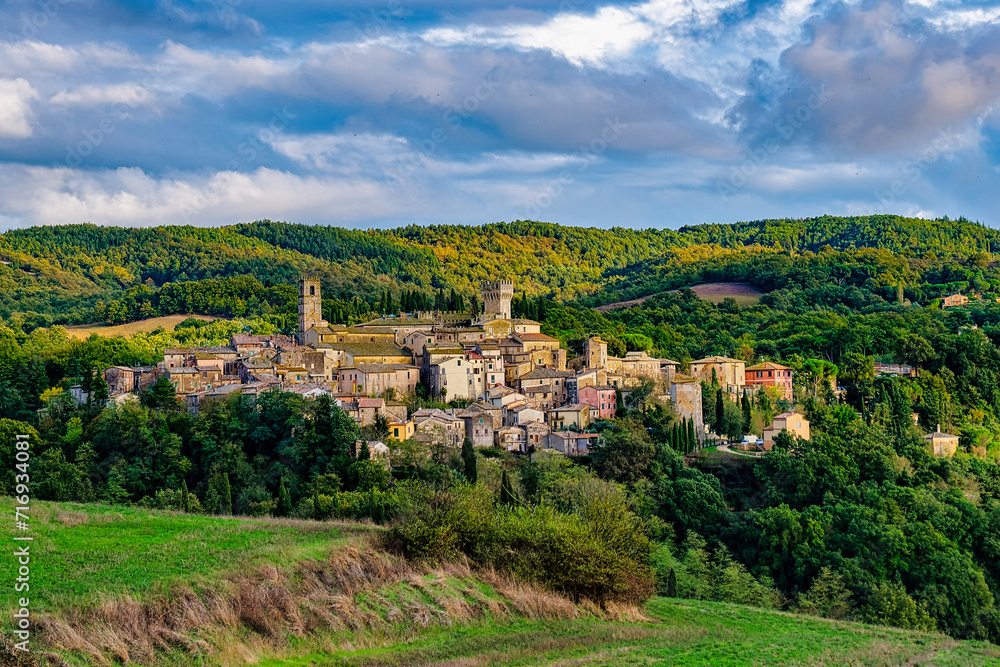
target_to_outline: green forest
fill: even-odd
[[[19,230],[0,235],[0,448],[2,493],[16,493],[13,433],[31,434],[33,493],[42,499],[134,504],[200,513],[366,519],[388,526],[387,545],[413,558],[468,558],[585,599],[633,602],[654,595],[731,602],[952,634],[1000,643],[1000,267],[996,230],[968,221],[883,217],[761,221],[666,230],[584,229],[532,222],[354,231],[265,221],[222,228],[117,229],[86,225]],[[688,457],[688,432],[652,392],[633,392],[603,429],[601,446],[588,457],[572,458],[540,452],[525,458],[490,449],[423,449],[403,442],[390,473],[355,441],[387,437],[383,423],[362,431],[332,401],[276,391],[216,402],[192,416],[163,381],[133,404],[104,410],[98,400],[78,407],[64,391],[73,384],[101,386],[92,373],[111,364],[153,364],[168,346],[218,343],[236,331],[276,332],[294,322],[296,279],[306,273],[322,280],[325,312],[332,321],[352,322],[411,309],[475,307],[477,282],[491,277],[516,280],[515,315],[533,318],[572,349],[597,332],[616,354],[642,349],[683,363],[711,354],[784,363],[796,369],[795,402],[813,425],[809,442],[781,436],[773,451],[757,460],[708,451]],[[61,324],[118,322],[187,311],[235,318],[125,338],[70,339]],[[687,287],[720,280],[747,282],[764,293],[757,305],[701,300]],[[960,436],[960,451],[951,459],[932,456],[922,436],[938,427]],[[705,421],[721,433],[728,418],[707,385]],[[759,401],[740,407],[741,429],[778,408]],[[911,364],[916,378],[879,376],[878,362]],[[971,297],[968,306],[943,309],[939,299],[956,292]],[[594,307],[649,296],[633,307],[597,312]]]

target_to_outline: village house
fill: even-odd
[[[356,394],[379,395],[390,390],[398,396],[406,395],[415,391],[419,380],[419,369],[415,366],[404,364],[361,364],[355,367],[340,368],[338,378],[338,392],[342,394]]]
[[[966,296],[961,294],[946,295],[942,300],[941,305],[942,308],[946,308],[967,305],[970,299]]]
[[[569,430],[582,431],[590,425],[591,421],[591,417],[590,406],[585,404],[569,404],[563,406],[557,407],[550,410],[546,413],[547,417],[547,422],[553,431],[564,430]]]
[[[456,447],[460,446],[465,436],[465,422],[449,412],[437,409],[420,409],[412,415],[415,426],[415,438],[422,442],[437,442]]]
[[[545,420],[545,412],[526,403],[508,408],[504,419],[504,423],[509,426],[522,426],[529,422],[540,422]]]
[[[526,429],[516,426],[508,426],[496,431],[496,445],[508,451],[514,452],[514,451],[523,453],[527,451],[527,440]]]
[[[923,437],[931,447],[934,455],[940,457],[951,457],[956,453],[959,443],[959,436],[942,432],[939,423],[934,432]]]
[[[611,387],[598,387],[587,386],[579,390],[579,403],[589,405],[596,410],[596,419],[612,419],[616,416],[617,402],[617,393],[615,389]]]
[[[745,368],[745,379],[747,387],[774,387],[778,392],[780,397],[791,402],[793,398],[793,369],[773,362],[765,362]]]
[[[742,394],[742,389],[746,385],[745,362],[741,360],[720,356],[712,356],[690,362],[690,376],[707,383],[717,382],[726,392],[731,400],[738,400]]]
[[[541,421],[536,422],[535,421],[520,424],[525,430],[527,447],[533,447],[537,449],[549,448],[549,436],[551,433],[551,429],[548,425]]]
[[[585,455],[591,452],[598,439],[598,434],[594,433],[581,433],[570,431],[562,431],[564,432],[553,431],[549,436],[549,448],[553,449],[567,455],[574,456],[580,456]]]
[[[810,440],[810,424],[803,414],[796,412],[787,412],[775,416],[770,426],[763,430],[764,449],[768,451],[773,448],[773,441],[776,436],[783,431],[787,431],[791,435],[807,440]]]
[[[526,396],[531,401],[533,392],[542,389],[552,396],[551,405],[553,406],[565,403],[568,398],[566,383],[567,379],[575,377],[574,371],[570,371],[544,367],[535,369],[520,378],[519,382],[520,392]],[[546,398],[542,403],[550,403]]]
[[[400,442],[408,440],[414,436],[415,432],[415,425],[412,420],[406,419],[401,421],[390,421],[388,425],[390,436],[391,438]]]
[[[490,447],[494,445],[494,423],[492,415],[478,405],[473,404],[458,412],[454,415],[465,423],[465,436],[477,447]]]

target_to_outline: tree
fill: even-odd
[[[726,435],[730,441],[741,441],[744,433],[744,415],[740,408],[733,402],[726,400],[724,404],[723,415],[721,426],[720,433]]]
[[[741,405],[743,421],[743,433],[751,433],[751,425],[753,416],[752,405],[748,394],[744,393],[741,399]]]
[[[223,473],[221,476],[219,493],[223,512],[229,515],[233,514],[232,495],[232,491],[228,473]]]
[[[499,497],[499,504],[512,508],[521,504],[520,498],[514,489],[508,475],[505,468],[502,473]]]
[[[675,568],[671,568],[669,572],[667,584],[667,597],[672,598],[677,598],[677,581],[676,572]]]
[[[282,477],[279,484],[278,498],[277,502],[276,513],[279,516],[290,516],[292,509],[292,503],[290,495],[286,485],[284,477]]]
[[[716,390],[715,413],[715,433],[722,436],[725,431],[723,422],[725,413],[723,393],[721,388]]]
[[[464,473],[467,480],[472,484],[476,484],[478,479],[478,473],[476,455],[472,441],[467,437],[463,440],[462,451],[462,457],[464,464]]]
[[[594,467],[603,478],[629,483],[636,481],[645,475],[655,454],[655,449],[641,423],[629,419],[618,421],[610,432],[605,431],[602,443],[595,447],[593,454]]]

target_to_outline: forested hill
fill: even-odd
[[[851,218],[825,217],[799,220],[773,220],[692,226],[676,230],[592,229],[526,221],[469,226],[451,225],[361,231],[265,221],[215,228],[190,227],[124,228],[77,225],[32,228],[0,234],[0,289],[4,294],[0,316],[32,312],[40,324],[127,320],[163,312],[155,296],[165,283],[172,284],[171,303],[209,314],[241,314],[253,309],[278,309],[292,295],[285,289],[303,273],[320,277],[327,294],[341,301],[340,312],[373,309],[388,295],[398,305],[439,305],[442,292],[473,297],[479,280],[512,276],[523,294],[561,301],[608,302],[620,295],[639,296],[701,276],[701,269],[673,276],[671,281],[649,281],[645,274],[668,263],[710,258],[709,270],[724,250],[737,278],[753,256],[873,248],[917,259],[931,256],[963,265],[997,247],[997,231],[970,221],[924,220],[886,216]]]

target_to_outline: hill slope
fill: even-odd
[[[461,564],[420,565],[371,549],[364,536],[377,528],[346,523],[222,518],[141,509],[64,503],[35,503],[32,508],[35,646],[69,659],[72,664],[105,664],[113,658],[148,664],[238,664],[263,658],[266,666],[469,664],[473,665],[619,665],[652,664],[701,665],[886,664],[985,665],[1000,661],[1000,649],[989,644],[955,641],[942,635],[850,624],[713,602],[653,599],[641,614],[628,608],[575,605],[562,598]],[[5,632],[10,628],[10,609],[0,615]],[[0,506],[9,511],[13,502],[4,498]]]
[[[266,286],[291,285],[302,273],[319,276],[329,296],[368,298],[385,290],[397,295],[408,289],[431,294],[442,287],[473,296],[481,279],[516,277],[518,290],[530,295],[545,294],[561,302],[586,297],[644,270],[647,262],[668,256],[671,250],[701,246],[788,252],[817,251],[827,246],[834,251],[873,248],[914,257],[930,252],[965,257],[997,247],[998,231],[967,221],[929,221],[889,216],[846,218],[828,216],[801,220],[771,220],[686,227],[677,230],[589,229],[526,221],[470,226],[435,226],[363,231],[263,221],[217,228],[169,227],[137,229],[74,225],[14,230],[0,236],[0,290],[9,295],[0,316],[29,311],[47,314],[61,322],[95,321],[94,303],[120,298],[131,288],[248,275]],[[609,302],[644,295],[640,286],[618,289],[600,301]],[[215,310],[207,314],[242,314]]]

